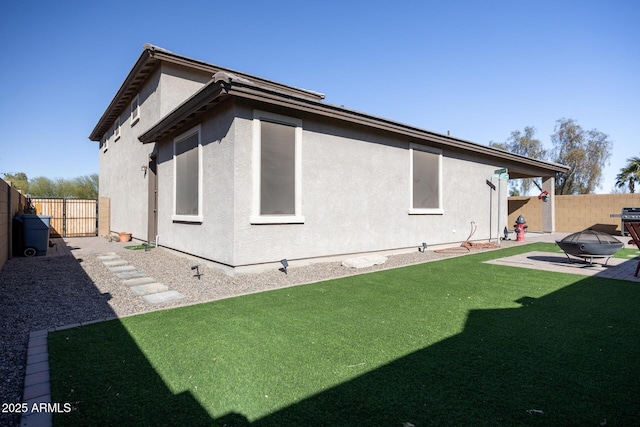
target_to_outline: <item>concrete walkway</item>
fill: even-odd
[[[128,250],[124,247],[131,246],[139,244],[135,242],[128,242],[110,241],[103,237],[73,237],[71,238],[51,238],[50,242],[54,245],[47,250],[47,256],[53,257],[67,255],[73,255],[77,258],[81,258],[85,254],[99,255],[109,252],[119,253]]]

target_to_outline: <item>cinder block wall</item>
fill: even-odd
[[[555,197],[555,228],[557,232],[575,232],[590,228],[600,231],[619,235],[621,231],[621,218],[611,218],[609,214],[620,214],[623,207],[640,207],[640,194],[628,194],[599,194],[577,195],[563,195]],[[542,201],[534,197],[512,197],[508,198],[509,220],[508,229],[512,229],[518,216],[522,215],[526,220],[529,231],[542,232]]]
[[[541,203],[544,203],[536,197],[525,197],[520,196],[516,197],[508,197],[508,221],[507,228],[511,231],[513,231],[518,216],[521,215],[525,218],[529,231],[542,231],[542,208]]]
[[[13,219],[15,215],[23,213],[26,202],[26,198],[19,191],[0,178],[0,270],[5,262],[12,257]]]

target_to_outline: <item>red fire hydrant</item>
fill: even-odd
[[[526,230],[528,227],[525,220],[521,214],[516,220],[516,222],[514,230],[516,234],[517,238],[516,239],[517,242],[524,242],[525,240],[524,234]]]

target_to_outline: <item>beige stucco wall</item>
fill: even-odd
[[[164,117],[180,104],[204,86],[212,78],[212,74],[209,72],[195,70],[182,66],[170,63],[162,62],[161,69],[162,76],[159,83],[160,98],[158,98],[161,102],[159,107],[155,111],[160,117]]]
[[[247,220],[251,213],[251,174],[236,174],[236,203],[235,242],[238,249],[235,260],[237,266],[286,259],[308,258],[418,247],[423,242],[433,245],[464,241],[472,232],[472,222],[477,228],[472,239],[488,239],[495,224],[496,200],[486,183],[497,166],[475,163],[471,159],[444,149],[442,163],[443,215],[410,215],[409,166],[410,162],[409,147],[413,141],[355,126],[345,127],[337,122],[308,116],[303,118],[302,172],[302,191],[304,224],[253,225]],[[237,146],[236,157],[245,163],[244,171],[250,164],[251,121],[248,117],[237,120],[237,135],[243,135]]]
[[[230,103],[216,110],[215,116],[205,117],[201,127],[201,138],[203,162],[203,202],[202,207],[203,223],[176,222],[172,221],[174,189],[173,137],[167,138],[158,144],[158,175],[158,244],[224,264],[233,265],[234,253],[233,217],[234,205],[234,140],[233,111]]]
[[[462,153],[443,150],[442,181],[444,215],[409,215],[410,196],[409,189],[409,146],[416,141],[369,129],[293,112],[288,114],[303,120],[302,153],[302,214],[305,219],[303,224],[251,224],[253,190],[252,167],[252,132],[253,106],[228,102],[203,118],[201,122],[203,149],[203,223],[181,223],[170,220],[173,207],[173,180],[172,137],[160,142],[158,160],[159,244],[224,264],[237,267],[278,261],[284,258],[291,260],[409,248],[415,250],[425,241],[431,246],[465,241],[476,226],[472,240],[486,240],[497,235],[497,193],[487,185],[487,180],[499,184],[492,174],[499,166]],[[506,182],[502,182],[502,223],[507,219]],[[270,111],[287,116],[287,110]]]
[[[640,207],[640,194],[592,194],[588,195],[567,195],[555,196],[556,205],[555,210],[556,232],[575,232],[590,228],[615,234],[620,234],[621,223],[620,218],[611,218],[609,214],[620,214],[623,207]],[[509,197],[509,229],[512,230],[518,215],[522,215],[526,220],[529,231],[542,231],[542,206],[543,202],[536,197]]]
[[[110,232],[131,232],[134,238],[146,240],[148,231],[148,175],[141,170],[142,165],[148,165],[150,155],[154,148],[154,144],[143,144],[136,138],[152,126],[166,114],[192,95],[211,77],[208,73],[198,73],[179,66],[164,64],[147,81],[139,93],[140,118],[135,124],[131,123],[130,105],[126,107],[120,117],[121,125],[121,136],[116,142],[113,132],[113,125],[109,132],[109,139],[106,151],[101,150],[99,155],[100,181],[99,195],[110,199]]]

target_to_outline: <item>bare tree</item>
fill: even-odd
[[[490,142],[490,146],[504,150],[516,154],[541,160],[546,159],[548,153],[539,139],[535,137],[537,131],[535,127],[529,126],[525,126],[523,133],[519,130],[511,132],[510,137],[503,143]],[[529,178],[520,180],[519,184],[510,182],[512,195],[527,194],[531,188],[535,185],[532,178]]]
[[[552,153],[552,161],[572,167],[568,172],[556,175],[556,194],[564,195],[577,194],[588,194],[593,192],[602,180],[602,172],[606,163],[610,157],[612,144],[609,140],[607,135],[595,129],[586,131],[572,119],[558,119],[551,139],[554,146]]]

